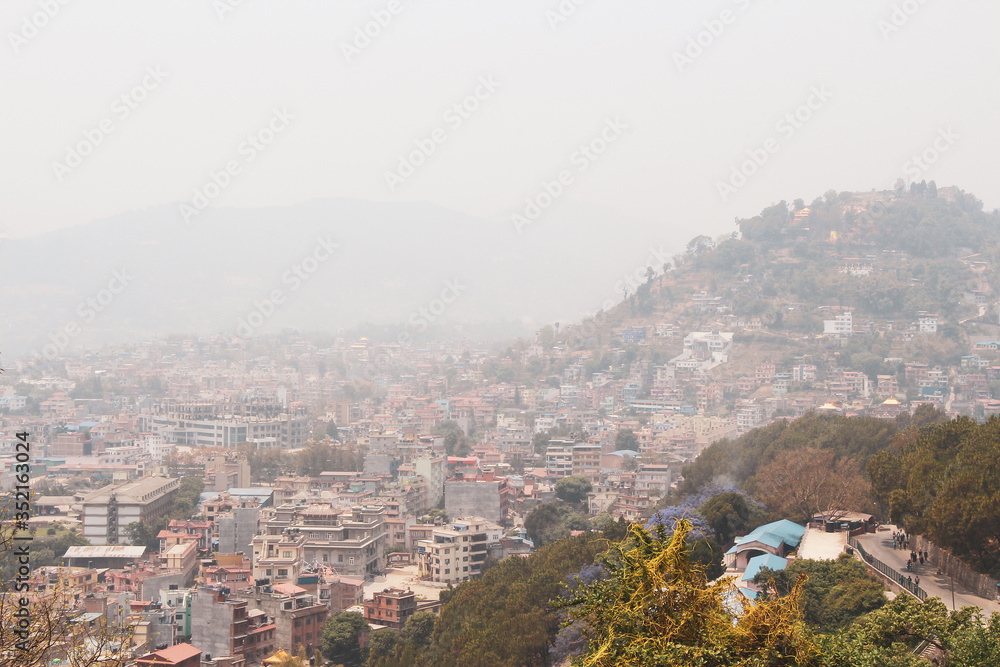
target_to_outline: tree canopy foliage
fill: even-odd
[[[830,449],[817,449],[809,446],[781,452],[768,464],[760,468],[750,483],[755,493],[771,510],[776,517],[786,518],[805,524],[819,513],[831,514],[841,511],[862,511],[871,510],[868,491],[868,483],[863,476],[859,464],[853,459],[843,458],[837,459],[836,452]]]
[[[792,559],[784,570],[774,571],[764,568],[755,577],[754,582],[780,596],[790,595],[803,576],[800,599],[803,609],[805,622],[817,631],[832,632],[847,626],[857,618],[886,604],[887,600],[881,583],[871,575],[866,565],[843,553],[837,560],[828,560]]]
[[[905,526],[908,532],[925,534],[940,547],[946,548],[988,573],[1000,574],[1000,419],[992,417],[981,425],[965,417],[905,433],[891,449],[878,453],[867,463],[874,497],[888,509],[893,520]]]
[[[444,443],[446,451],[449,456],[466,456],[471,450],[472,442],[459,425],[453,421],[444,421],[433,430],[434,435],[444,436]]]
[[[368,631],[368,624],[363,615],[357,612],[342,612],[328,617],[322,629],[322,647],[324,656],[336,665],[343,665],[347,667],[360,667],[366,660],[365,652],[360,645],[360,639],[362,634]]]
[[[784,451],[799,450],[808,447],[832,452],[834,460],[851,459],[863,466],[874,453],[888,448],[897,432],[894,422],[873,418],[808,413],[795,421],[779,420],[760,428],[754,429],[734,440],[725,439],[715,442],[704,450],[693,463],[684,468],[679,490],[683,495],[695,493],[707,484],[742,485],[757,474],[760,469],[772,462]]]
[[[568,503],[579,503],[585,500],[587,496],[592,490],[592,484],[589,479],[583,476],[570,476],[557,480],[555,487],[556,497]]]
[[[569,536],[571,530],[586,530],[590,527],[588,519],[564,503],[556,502],[541,504],[530,512],[525,519],[524,525],[528,536],[536,546],[547,544]]]
[[[847,665],[858,667],[926,667],[929,662],[913,654],[914,648],[926,642],[942,651],[945,662],[950,667],[980,667],[997,664],[1000,657],[1000,614],[995,613],[985,619],[979,609],[968,607],[952,612],[936,597],[921,603],[909,595],[899,595],[886,605],[860,618],[842,633],[820,636],[826,666]]]
[[[528,558],[506,558],[491,568],[480,578],[462,583],[448,597],[435,624],[430,644],[425,649],[411,643],[400,644],[393,658],[378,662],[379,667],[399,667],[417,665],[448,667],[534,667],[548,664],[548,647],[558,633],[560,618],[549,602],[558,597],[567,576],[594,562],[596,555],[607,548],[608,542],[596,534],[585,534],[541,547]],[[421,636],[428,622],[422,619],[423,631],[412,631]]]
[[[750,605],[737,593],[731,577],[709,584],[703,568],[690,558],[691,543],[685,538],[692,528],[690,522],[681,519],[668,539],[663,526],[653,534],[636,525],[626,540],[613,546],[607,555],[599,559],[609,576],[577,589],[571,598],[557,605],[569,610],[571,618],[583,624],[582,634],[588,641],[585,655],[573,663],[587,667],[608,667],[668,665],[712,666],[741,665],[807,666],[819,664],[819,650],[801,617],[798,587],[788,596]]]

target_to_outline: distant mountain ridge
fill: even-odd
[[[268,333],[288,327],[310,330],[339,330],[365,323],[396,324],[415,338],[430,324],[480,323],[477,333],[492,328],[498,336],[529,334],[541,323],[556,320],[572,321],[598,309],[613,294],[616,278],[649,255],[648,227],[616,217],[612,226],[606,216],[567,204],[549,213],[521,235],[508,222],[486,221],[425,203],[375,203],[349,199],[328,199],[260,209],[208,209],[185,224],[175,205],[153,207],[33,237],[8,239],[0,246],[0,309],[7,315],[0,326],[0,349],[7,359],[30,353],[49,354],[74,346],[122,342],[171,333]],[[440,299],[451,285],[448,304]]]

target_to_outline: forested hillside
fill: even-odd
[[[736,220],[736,230],[720,237],[698,236],[689,242],[685,251],[640,279],[619,282],[624,302],[567,331],[566,339],[585,346],[610,339],[615,326],[675,322],[693,331],[719,320],[719,310],[692,306],[691,295],[703,291],[736,317],[759,317],[765,331],[812,335],[823,331],[824,308],[851,308],[856,318],[895,323],[877,338],[864,341],[864,351],[876,350],[883,357],[901,345],[899,320],[908,321],[925,311],[938,313],[945,322],[941,341],[916,341],[942,360],[956,361],[961,336],[978,331],[977,325],[996,323],[998,314],[991,304],[983,313],[969,297],[970,293],[998,294],[1000,275],[994,268],[1000,256],[1000,213],[984,211],[981,200],[955,187],[939,188],[932,181],[890,191],[828,193],[808,204],[801,200],[776,202],[753,217]]]

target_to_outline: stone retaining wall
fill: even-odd
[[[997,585],[997,580],[977,572],[967,564],[946,550],[940,548],[923,536],[917,535],[913,539],[914,545],[913,549],[921,552],[927,550],[930,563],[940,568],[943,574],[954,578],[954,580],[978,595],[990,599],[996,599],[998,590]]]

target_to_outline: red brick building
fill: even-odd
[[[366,600],[364,604],[366,620],[370,623],[381,625],[396,629],[401,629],[408,618],[416,612],[417,604],[415,593],[411,591],[394,588],[388,588],[380,592],[375,592],[372,600]]]

